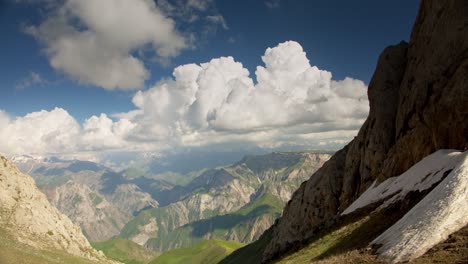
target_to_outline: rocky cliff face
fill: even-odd
[[[268,261],[277,257],[316,234],[318,229],[333,223],[334,219],[375,181],[379,182],[402,173],[426,156],[439,149],[467,149],[468,142],[468,21],[466,0],[447,1],[421,1],[420,11],[413,30],[409,44],[403,43],[385,49],[379,59],[376,70],[369,87],[370,114],[356,138],[343,149],[335,154],[325,165],[297,190],[284,210],[283,216],[271,230],[272,236],[264,252],[264,261]]]
[[[76,224],[80,225],[90,241],[96,241],[108,239],[120,232],[120,230],[129,219],[129,215],[120,210],[115,206],[107,201],[102,195],[93,191],[86,185],[70,181],[48,192],[49,199],[52,204],[63,213],[67,215]]]
[[[158,206],[157,202],[153,199],[150,194],[143,191],[136,185],[126,181],[118,174],[113,172],[109,169],[92,162],[73,160],[63,160],[56,158],[44,158],[21,156],[13,159],[21,171],[31,173],[40,188],[46,195],[50,203],[70,218],[73,222],[81,227],[87,238],[91,241],[100,241],[109,239],[119,234],[123,226],[137,213],[145,208]]]
[[[11,162],[0,156],[0,228],[8,233],[18,241],[39,249],[46,250],[60,250],[76,256],[83,257],[98,262],[109,262],[103,254],[93,249],[87,240],[83,235],[80,228],[72,223],[68,217],[62,214],[49,203],[45,195],[39,191],[35,184],[34,180],[29,176],[21,173]]]

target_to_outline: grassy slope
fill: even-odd
[[[0,263],[3,264],[53,264],[57,263],[78,264],[88,264],[95,263],[88,260],[70,255],[65,252],[59,251],[53,251],[39,250],[27,245],[21,243],[16,241],[7,235],[0,229]]]
[[[146,263],[152,259],[157,256],[157,253],[150,251],[143,247],[131,241],[121,238],[114,238],[109,240],[101,242],[92,243],[93,247],[104,252],[106,256],[110,258],[124,263],[131,264],[139,264]]]
[[[240,263],[244,264],[257,263],[261,263],[262,259],[262,254],[265,248],[269,242],[271,238],[271,228],[270,230],[265,231],[263,235],[256,241],[241,248],[235,251],[231,254],[219,262],[221,264],[236,264]]]
[[[334,232],[318,240],[313,242],[306,247],[299,251],[282,259],[279,263],[310,263],[314,260],[314,263],[330,264],[353,263],[387,263],[372,255],[370,249],[357,248],[347,251],[334,251],[338,254],[328,254],[321,258],[319,256],[324,253],[329,249],[331,244],[334,244],[345,237],[349,237],[352,233],[356,231],[359,226],[364,225],[369,220],[363,219],[363,220],[353,223],[338,232]],[[422,256],[409,262],[413,264],[448,263],[468,263],[468,226],[465,226],[464,228],[453,234],[445,241],[435,246]]]
[[[254,220],[263,215],[270,215],[274,218],[280,217],[283,203],[273,195],[265,194],[233,213],[213,217],[208,219],[197,221],[187,225],[178,228],[166,235],[150,239],[147,244],[150,247],[164,250],[174,245],[169,243],[177,243],[176,247],[189,247],[201,241],[206,234],[210,233],[212,238],[221,239],[225,239],[228,233],[235,232],[238,237],[245,237],[250,231],[250,227],[249,223]]]
[[[143,226],[149,223],[150,219],[159,216],[159,211],[163,210],[160,208],[154,208],[152,209],[144,210],[126,224],[121,231],[120,236],[124,238],[129,238],[133,236],[134,235],[138,234],[138,228],[139,226]]]
[[[412,204],[408,205],[395,204],[377,213],[369,215],[374,207],[365,208],[343,218],[329,228],[325,228],[318,232],[316,236],[305,245],[291,245],[291,253],[283,255],[281,259],[277,260],[278,263],[299,264],[303,264],[318,261],[324,261],[324,263],[339,256],[338,262],[332,261],[328,263],[339,263],[351,259],[351,262],[347,261],[346,263],[376,263],[374,257],[369,254],[362,254],[360,253],[372,240],[397,221]],[[269,242],[269,236],[263,236],[256,245],[252,244],[240,249],[224,260],[222,263],[255,263],[261,261],[262,254],[264,249]],[[252,254],[255,254],[255,261],[249,262],[252,258]]]
[[[226,256],[238,248],[242,246],[242,244],[235,242],[231,241],[211,240],[203,241],[189,248],[184,248],[172,250],[164,253],[149,263],[154,264],[183,264],[187,263],[196,264],[201,263],[206,264],[217,263]]]
[[[208,169],[201,169],[203,170],[193,171],[186,174],[182,174],[173,172],[168,172],[159,174],[152,176],[152,178],[166,181],[172,184],[184,186],[188,184],[195,178],[199,176],[205,171]]]
[[[326,263],[377,263],[374,257],[369,254],[362,254],[359,250],[367,246],[367,244],[397,220],[397,217],[390,214],[381,213],[375,214],[371,217],[367,216],[362,217],[358,215],[348,217],[335,225],[320,232],[315,237],[309,244],[297,251],[284,256],[276,263],[293,264],[304,264],[319,261]],[[259,240],[235,252],[222,261],[223,264],[246,263],[260,263],[262,258],[262,254],[270,239],[268,231]]]
[[[291,264],[309,263],[313,260],[315,261],[326,258],[334,253],[348,249],[353,246],[353,244],[357,246],[360,235],[359,229],[369,223],[369,217],[365,217],[357,221],[352,222],[336,229],[324,232],[318,236],[319,237],[302,249],[290,255],[285,257],[277,263]],[[367,243],[369,239],[362,238]]]

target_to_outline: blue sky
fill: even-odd
[[[63,66],[51,67],[53,56],[50,52],[56,39],[44,40],[47,33],[39,32],[40,26],[67,4],[75,1],[43,0],[45,1],[7,1],[0,5],[0,29],[4,36],[0,42],[1,84],[0,110],[8,115],[10,122],[29,113],[43,110],[50,111],[57,107],[63,109],[82,126],[85,120],[104,113],[114,121],[118,121],[114,114],[135,110],[135,93],[140,90],[146,95],[161,80],[172,78],[172,71],[179,65],[208,62],[215,57],[231,56],[249,71],[252,82],[257,83],[255,72],[257,66],[264,66],[262,59],[266,49],[290,40],[297,42],[306,54],[311,65],[332,73],[332,80],[342,80],[346,77],[362,81],[367,85],[371,77],[379,54],[385,46],[408,40],[417,11],[419,0],[381,1],[317,1],[307,0],[279,1],[249,0],[229,1],[187,0],[157,1],[151,10],[161,12],[162,16],[171,20],[174,27],[171,32],[182,39],[183,44],[159,44],[165,48],[181,45],[172,55],[166,56],[157,53],[150,46],[159,41],[152,37],[150,42],[144,42],[127,50],[126,56],[132,56],[141,62],[148,74],[139,87],[122,89],[108,86],[105,90],[96,80],[79,79],[70,67],[61,62]],[[92,30],[85,20],[87,7],[83,6],[83,13],[67,15],[72,21],[70,25],[79,31]],[[211,124],[215,131],[230,131],[237,135],[246,129],[223,124],[222,120],[216,125]],[[268,129],[279,124],[261,122],[249,127],[249,131],[260,131],[262,123]],[[164,8],[163,3],[170,3],[173,9]],[[313,121],[297,121],[312,125]],[[158,31],[158,25],[154,25],[154,30]],[[124,30],[121,38],[126,39]],[[84,63],[83,67],[94,66]],[[31,33],[31,26],[37,33]]]

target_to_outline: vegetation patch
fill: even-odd
[[[187,263],[196,264],[213,264],[217,263],[238,248],[242,246],[242,244],[232,241],[210,240],[206,241],[203,241],[189,248],[184,248],[172,250],[164,253],[160,256],[149,263],[151,264],[183,264]]]
[[[366,263],[367,259],[371,263],[379,263],[372,254],[373,250],[368,248],[369,243],[399,220],[403,216],[427,194],[431,190],[427,190],[422,192],[417,191],[408,193],[404,198],[379,211],[371,213],[384,201],[377,202],[366,207],[360,209],[349,215],[340,218],[337,223],[328,228],[325,228],[318,232],[312,239],[308,241],[307,245],[298,251],[290,254],[282,258],[278,263],[309,263],[313,261],[336,261],[345,256],[355,256],[357,263]],[[360,261],[358,256],[363,257]]]
[[[158,253],[149,250],[131,241],[121,238],[114,238],[109,240],[101,242],[92,243],[92,245],[95,249],[103,251],[106,256],[110,258],[124,263],[131,264],[142,264],[146,263],[156,257]]]
[[[93,204],[95,206],[99,204],[103,201],[103,199],[95,193],[94,194],[93,192],[89,194],[89,197]]]
[[[231,264],[246,263],[244,264],[251,263],[262,263],[262,254],[267,246],[271,239],[271,232],[272,234],[271,228],[266,231],[263,234],[258,240],[235,251],[231,254],[219,262],[221,264]]]
[[[20,263],[33,264],[61,264],[65,263],[70,264],[88,264],[97,263],[86,259],[70,255],[65,252],[58,250],[40,250],[19,242],[14,239],[5,232],[4,230],[0,229],[0,264],[16,264]]]

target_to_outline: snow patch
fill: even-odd
[[[390,178],[379,184],[375,182],[355,201],[341,214],[344,215],[351,213],[360,208],[365,207],[373,203],[381,201],[385,201],[377,210],[384,208],[396,201],[403,199],[409,192],[416,191],[423,191],[428,189],[442,179],[449,171],[453,169],[459,164],[465,160],[467,153],[454,150],[440,150],[426,157],[399,176]]]
[[[422,161],[393,181],[396,182],[399,180],[408,184],[404,190],[420,185],[410,185],[413,183],[412,179],[404,179],[402,178],[419,177],[415,172],[427,172],[426,168],[431,167],[437,171],[442,167],[442,171],[438,174],[451,167],[454,162],[458,163],[442,182],[438,185],[403,217],[396,223],[373,241],[371,245],[380,247],[376,253],[391,262],[409,261],[422,255],[435,245],[447,239],[449,235],[459,230],[468,224],[468,161],[467,152],[463,153],[457,153],[453,151],[438,151]],[[421,186],[431,186],[428,184],[420,183]]]

